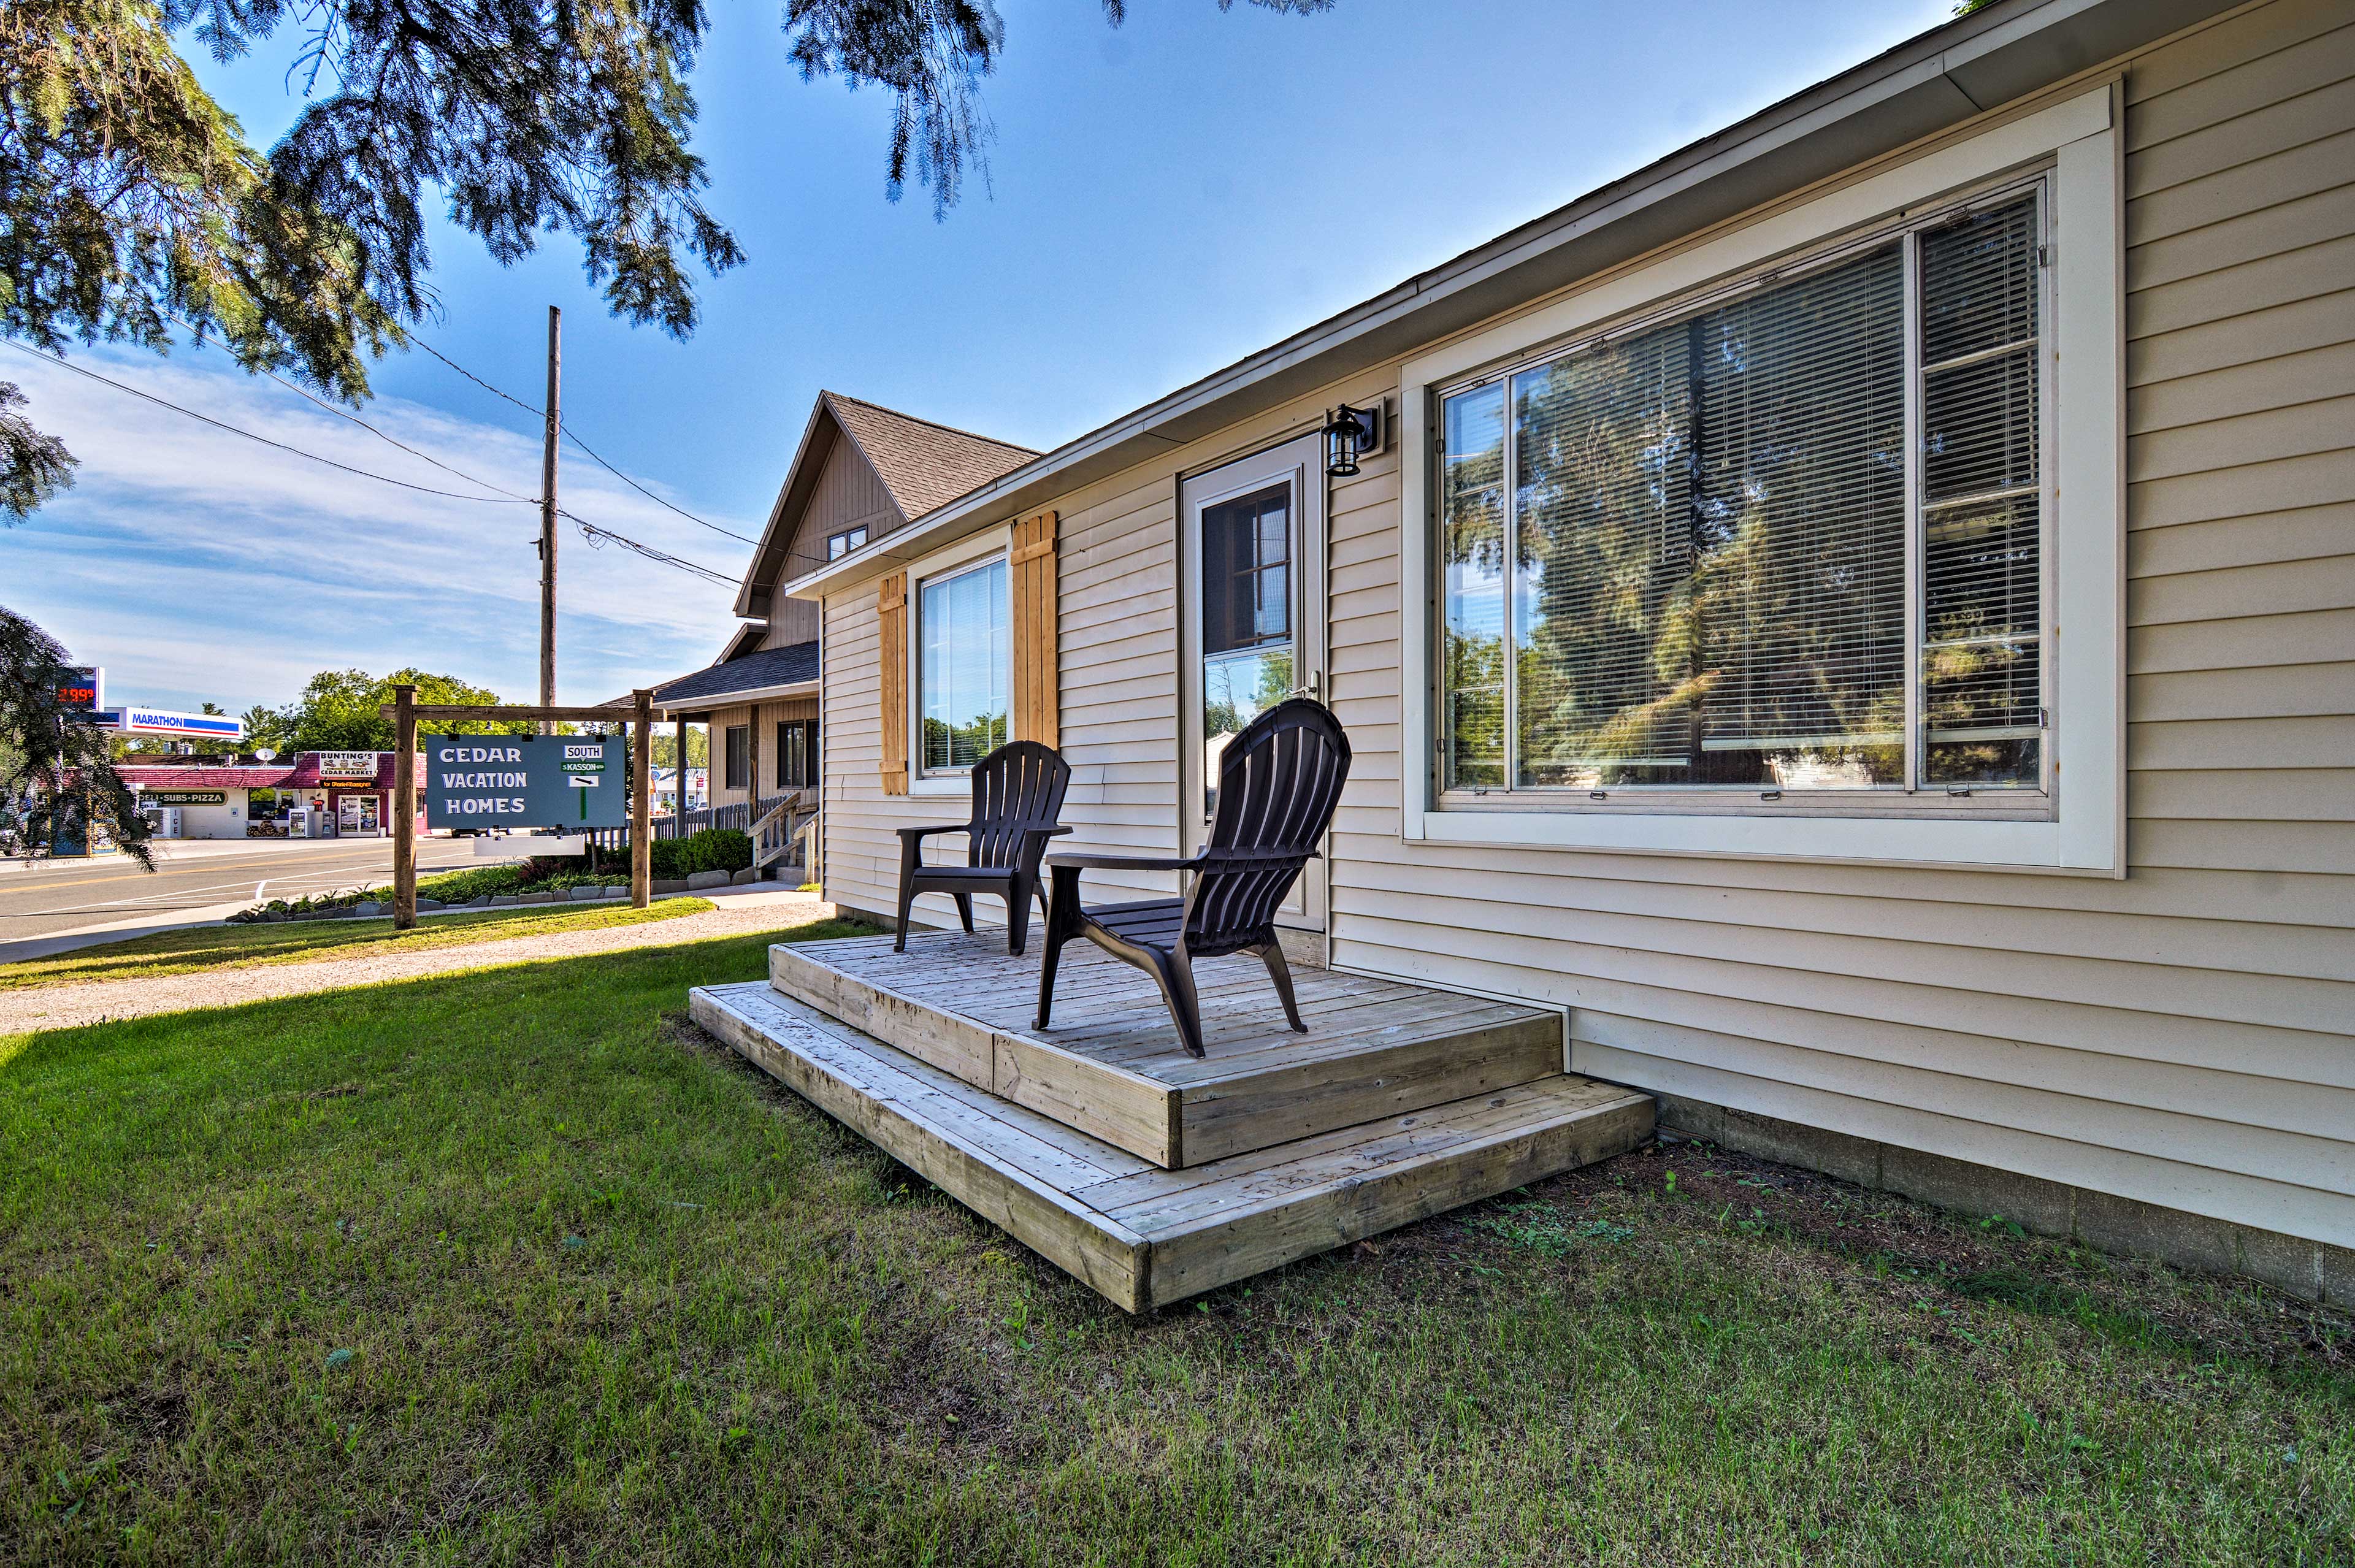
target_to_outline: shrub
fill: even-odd
[[[679,880],[696,872],[707,870],[738,871],[751,865],[751,843],[748,834],[735,829],[706,829],[682,839],[655,839],[650,847],[651,875],[657,880]]]

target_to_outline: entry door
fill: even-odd
[[[1183,480],[1180,492],[1181,572],[1180,853],[1191,853],[1203,840],[1213,808],[1220,758],[1227,741],[1257,714],[1294,693],[1324,699],[1326,528],[1320,438],[1314,434]],[[1278,921],[1301,929],[1323,930],[1326,917],[1325,861],[1311,860]]]

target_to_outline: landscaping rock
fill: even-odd
[[[493,907],[505,907],[517,905],[519,901],[517,895],[494,895],[489,898],[489,904]]]
[[[539,891],[519,895],[519,901],[524,904],[545,904],[559,901],[559,895],[550,891]]]
[[[581,885],[571,889],[569,895],[571,900],[578,901],[594,901],[604,896],[604,890],[601,887],[591,885]]]
[[[363,901],[354,906],[352,912],[356,915],[367,917],[376,917],[384,912],[381,905],[375,901]]]
[[[686,880],[686,888],[692,891],[729,885],[731,880],[729,872],[714,869],[693,872]]]
[[[421,897],[416,901],[416,907],[419,912],[436,911],[446,907],[441,901]]]
[[[730,880],[734,885],[745,885],[753,883],[762,880],[762,872],[757,868],[748,867],[734,873]]]
[[[657,895],[679,894],[691,891],[692,884],[687,879],[657,880],[651,882],[651,891]]]

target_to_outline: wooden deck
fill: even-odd
[[[1650,1135],[1654,1106],[1646,1095],[1552,1071],[1550,1075],[1174,1169],[1026,1106],[758,983],[694,989],[689,998],[695,1020],[767,1072],[1123,1308],[1139,1313],[1630,1148]]]
[[[1164,1168],[1183,1168],[1561,1074],[1566,1066],[1561,1013],[1315,968],[1295,971],[1306,1036],[1290,1031],[1262,964],[1241,955],[1198,962],[1206,1060],[1186,1055],[1151,978],[1083,942],[1064,948],[1051,1029],[1034,1029],[1039,940],[1023,958],[1007,955],[1003,932],[915,934],[899,955],[888,936],[773,947],[770,983],[782,992],[968,1084],[1050,1116]]]

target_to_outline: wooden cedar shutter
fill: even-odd
[[[882,791],[888,795],[907,795],[909,781],[908,741],[909,737],[908,699],[909,654],[907,629],[908,575],[903,571],[884,577],[879,590],[879,660],[880,667],[880,736],[879,772]]]
[[[1059,746],[1057,512],[1048,510],[1015,523],[1009,561],[1012,643],[1012,699],[1014,737]]]

